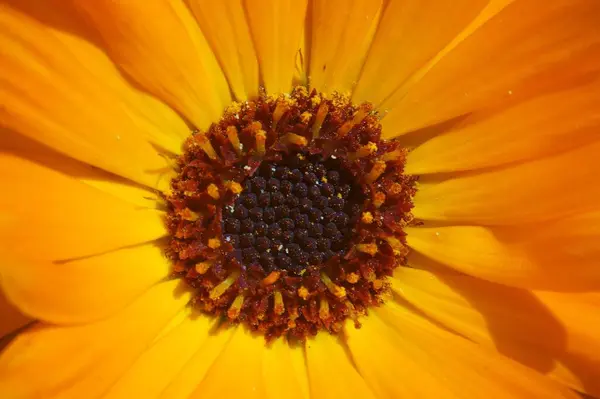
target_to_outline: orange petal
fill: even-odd
[[[111,57],[131,79],[184,115],[199,129],[205,129],[213,122],[219,119],[223,110],[230,101],[229,87],[213,53],[193,17],[183,2],[164,0],[148,2],[141,0],[130,0],[126,1],[102,0],[91,2],[84,0],[75,0],[80,12],[99,33]]]
[[[296,63],[296,58],[300,49],[308,0],[244,0],[245,9],[259,62],[261,80],[268,93],[272,94],[289,92],[292,86]]]
[[[242,0],[216,2],[209,0],[185,0],[196,18],[201,29],[211,47],[221,66],[236,100],[243,101],[258,95],[259,80],[258,63],[248,24],[245,18]]]
[[[204,378],[190,397],[190,399],[197,398],[264,398],[266,394],[265,387],[265,382],[262,376],[262,356],[265,345],[264,336],[255,336],[244,327],[236,327],[231,339],[209,369]]]
[[[309,387],[305,361],[303,356],[304,352],[301,347],[290,347],[290,345],[285,339],[279,339],[267,345],[263,352],[262,367],[263,377],[265,384],[266,398],[273,399],[285,398],[294,399],[309,399]]]
[[[157,341],[150,349],[143,353],[127,371],[122,375],[118,381],[108,392],[106,397],[113,399],[128,399],[137,397],[142,398],[155,398],[159,396],[179,372],[184,368],[195,352],[199,350],[206,341],[214,321],[206,316],[186,311],[182,312],[184,317],[169,333]]]
[[[50,322],[74,324],[94,321],[107,316],[121,309],[153,285],[166,278],[169,274],[171,262],[165,258],[162,248],[153,243],[114,251],[95,256],[79,258],[63,262],[11,260],[9,256],[3,256],[3,262],[0,266],[0,284],[9,299],[25,313],[35,318]]]
[[[71,177],[132,204],[146,208],[156,208],[160,197],[156,191],[141,185],[136,184],[129,180],[97,168],[89,164],[81,162],[60,153],[19,133],[6,129],[0,128],[0,147],[4,153],[9,153],[16,157],[26,159]]]
[[[24,159],[16,157],[8,153],[0,154],[0,174],[4,179],[5,194],[0,197],[0,236],[2,248],[16,255],[30,259],[47,260],[62,260],[92,255],[157,239],[166,234],[161,212],[148,209],[141,209],[74,179]]]
[[[435,55],[478,15],[487,1],[481,0],[463,0],[451,2],[443,2],[411,0],[392,0],[387,3],[353,96],[353,100],[357,102],[369,101],[378,106],[388,97],[414,72]]]
[[[402,89],[389,101],[381,106],[389,112],[383,121],[384,129],[398,133],[408,132],[496,104],[510,102],[513,95],[520,96],[534,94],[541,84],[552,86],[557,82],[564,83],[563,75],[573,75],[575,71],[580,72],[591,62],[597,64],[596,55],[600,46],[600,32],[597,27],[600,16],[600,4],[592,0],[558,0],[541,7],[539,0],[525,0],[511,2],[486,23],[457,45],[436,63],[425,71],[414,83]]]
[[[167,162],[160,156],[159,151],[178,152],[183,138],[190,132],[181,119],[162,103],[132,88],[103,53],[86,39],[89,35],[80,22],[69,14],[64,4],[42,4],[28,0],[13,6],[4,6],[0,21],[0,47],[4,49],[0,56],[3,66],[0,76],[0,102],[7,105],[0,110],[2,124],[74,158],[154,188],[165,188],[168,183],[165,179]],[[56,29],[55,25],[65,26],[65,30]],[[22,8],[34,15],[23,13]],[[50,22],[45,25],[41,20]]]
[[[29,317],[25,315],[10,302],[8,300],[2,290],[0,290],[0,351],[2,347],[2,337],[12,333],[32,322],[33,320]],[[3,283],[0,277],[0,285]]]
[[[367,399],[376,397],[359,372],[354,367],[351,359],[345,350],[343,341],[325,332],[320,332],[315,338],[307,340],[305,346],[311,398],[320,399],[355,397]]]
[[[310,26],[311,38],[309,63],[310,85],[320,91],[327,92],[337,91],[342,93],[351,91],[356,84],[358,77],[379,22],[382,5],[382,0],[337,0],[331,1],[313,0],[311,13]]]
[[[397,371],[397,379],[387,381],[371,372],[372,378],[379,383],[381,390],[391,397],[440,397],[475,398],[492,396],[500,398],[579,398],[576,394],[569,389],[522,365],[441,328],[422,317],[390,301],[385,305],[374,310],[372,315],[365,319],[365,327],[372,332],[360,338],[355,334],[355,346],[365,345],[367,341],[387,341],[383,352],[377,352],[380,356],[381,367]],[[370,366],[363,346],[363,351],[357,351],[356,359],[359,369],[365,370]],[[413,363],[419,372],[410,373]],[[374,327],[366,327],[372,322]],[[406,362],[408,369],[403,369]],[[399,391],[399,396],[392,394]],[[353,345],[350,337],[349,344]],[[398,388],[398,381],[402,382]]]
[[[600,303],[598,293],[582,294],[567,294],[536,291],[531,292],[490,283],[467,276],[450,275],[445,273],[434,274],[424,270],[401,268],[396,272],[392,287],[395,293],[437,321],[477,343],[497,350],[502,354],[552,377],[571,387],[595,396],[600,396],[600,341],[593,327],[600,324],[597,308]]]
[[[414,198],[414,216],[421,219],[454,222],[462,224],[515,224],[530,223],[559,218],[582,210],[593,209],[600,202],[600,185],[594,183],[598,176],[600,144],[594,143],[568,152],[550,157],[477,174],[470,174],[441,181],[421,184]]]
[[[70,399],[101,397],[144,351],[162,327],[188,303],[191,296],[181,290],[178,281],[170,281],[154,287],[127,308],[110,318],[96,323],[69,327],[60,327],[38,323],[19,335],[0,356],[0,392],[11,398],[31,398],[36,397]]]
[[[503,107],[468,118],[450,131],[435,137],[419,146],[408,154],[405,172],[409,174],[420,174],[458,171],[488,167],[537,158],[568,150],[598,138],[596,133],[600,127],[600,79],[594,82],[558,92],[539,96],[507,108]]]
[[[525,288],[561,290],[587,290],[600,288],[600,269],[596,263],[600,253],[597,243],[600,238],[600,213],[586,215],[579,221],[562,221],[515,228],[490,228],[478,226],[449,226],[426,228],[418,227],[405,229],[408,246],[424,255],[464,273],[499,283]],[[580,225],[583,229],[589,225],[588,231],[576,232]]]

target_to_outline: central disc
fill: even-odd
[[[283,270],[299,274],[310,265],[319,265],[336,255],[343,257],[347,252],[353,229],[362,212],[363,195],[355,184],[354,178],[342,165],[338,159],[324,159],[319,155],[310,155],[298,152],[280,160],[271,161],[265,160],[252,176],[248,177],[243,183],[244,189],[232,204],[223,208],[225,240],[233,245],[237,258],[246,266],[258,264],[267,272]]]

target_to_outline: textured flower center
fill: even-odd
[[[269,338],[285,335],[302,339],[323,329],[333,333],[340,331],[345,320],[351,317],[359,327],[359,317],[367,313],[369,307],[380,305],[389,289],[386,280],[397,266],[405,265],[407,253],[402,229],[413,220],[410,214],[415,179],[403,174],[406,151],[398,142],[382,140],[379,118],[368,103],[356,107],[342,95],[326,96],[298,87],[289,95],[265,96],[230,107],[219,122],[214,124],[205,132],[196,132],[187,140],[178,164],[178,175],[172,181],[172,191],[166,198],[169,205],[168,226],[171,236],[168,254],[174,262],[174,276],[183,278],[195,291],[194,305],[201,310],[233,323],[242,323]]]
[[[226,205],[223,211],[225,240],[232,245],[240,262],[247,267],[257,263],[267,272],[286,271],[298,275],[310,265],[321,266],[335,255],[343,257],[347,252],[354,226],[360,218],[364,196],[354,182],[354,178],[337,159],[324,159],[321,154],[309,155],[305,152],[297,152],[277,162],[263,162],[254,175],[247,177],[243,184],[244,190],[232,205]]]

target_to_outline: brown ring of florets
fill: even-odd
[[[171,237],[168,253],[174,262],[174,275],[181,277],[195,290],[194,304],[206,313],[228,318],[231,322],[241,322],[270,339],[284,334],[302,339],[322,329],[335,333],[341,330],[344,319],[352,317],[359,326],[358,317],[366,312],[368,307],[379,305],[388,289],[386,277],[392,275],[395,268],[406,263],[407,249],[402,228],[413,221],[410,212],[415,191],[415,178],[403,175],[406,150],[395,141],[386,141],[381,138],[381,127],[376,114],[368,103],[355,107],[345,96],[337,95],[327,98],[314,91],[310,92],[299,86],[290,95],[266,96],[230,107],[219,122],[211,126],[207,132],[196,132],[185,142],[184,153],[178,161],[178,175],[172,181],[172,191],[166,198],[169,204],[168,225]],[[242,190],[244,180],[253,175],[262,162],[278,161],[291,154],[320,154],[324,159],[337,158],[345,170],[353,175],[364,196],[363,212],[353,228],[353,235],[344,256],[334,256],[322,264],[308,266],[300,273],[292,273],[286,270],[265,270],[258,264],[245,264],[234,254],[233,247],[223,236],[223,207],[233,203]]]

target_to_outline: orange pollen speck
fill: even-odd
[[[208,185],[207,190],[208,195],[212,197],[212,198],[216,200],[220,198],[219,190],[217,186],[213,183],[212,183]]]
[[[213,263],[212,261],[202,261],[204,262],[200,262],[195,265],[195,269],[198,274],[202,275],[206,273],[209,270]]]
[[[378,208],[382,206],[385,203],[386,199],[386,195],[382,192],[378,192],[374,194],[373,205]]]
[[[309,292],[307,288],[303,286],[301,286],[298,290],[297,294],[298,294],[299,297],[305,300],[309,297]]]
[[[243,189],[241,185],[238,183],[233,181],[229,181],[224,183],[225,187],[230,190],[233,194],[237,194],[241,193]]]
[[[368,212],[363,212],[361,216],[361,221],[366,224],[371,224],[373,221],[373,217],[372,213],[367,211]]]
[[[208,241],[208,247],[212,249],[216,249],[220,247],[221,246],[221,242],[220,239],[216,238],[210,238]]]
[[[354,284],[358,282],[360,278],[359,274],[358,274],[354,272],[350,272],[346,277],[346,281],[350,283],[350,284]]]

